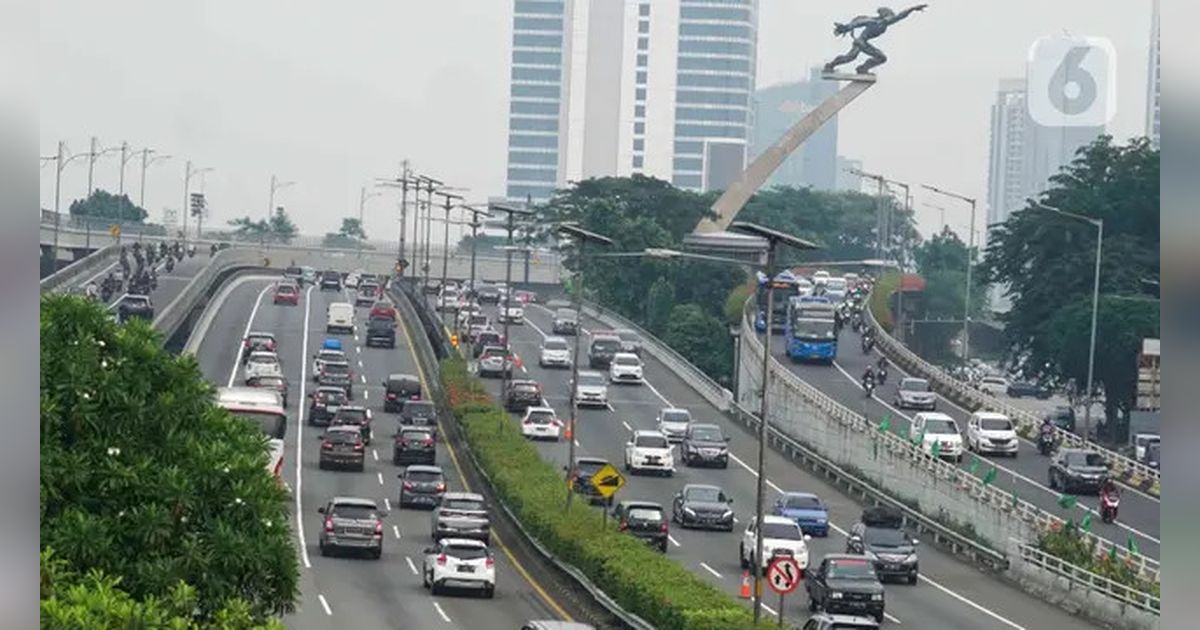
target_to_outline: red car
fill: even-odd
[[[396,320],[396,311],[394,306],[390,303],[386,301],[377,301],[372,308],[369,314],[369,319],[386,319],[394,321]]]
[[[285,303],[293,305],[298,305],[299,291],[295,285],[291,284],[279,284],[276,288],[273,299],[273,304],[278,304]]]
[[[517,300],[522,304],[526,304],[537,303],[537,295],[535,292],[526,290],[519,290],[514,293]]]

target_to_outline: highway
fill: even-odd
[[[993,455],[979,456],[985,460],[978,475],[990,464],[995,465],[999,473],[994,485],[1008,492],[1015,490],[1020,497],[1049,512],[1081,522],[1086,512],[1092,512],[1091,532],[1125,547],[1131,534],[1135,539],[1139,553],[1158,560],[1160,548],[1159,500],[1136,489],[1122,486],[1122,498],[1118,520],[1112,525],[1102,523],[1098,513],[1098,497],[1080,496],[1074,510],[1069,513],[1057,503],[1060,493],[1048,488],[1049,459],[1038,453],[1036,444],[1022,438],[1019,456],[1015,458]],[[861,377],[869,361],[873,364],[880,356],[873,351],[869,357],[861,352],[859,336],[848,329],[843,329],[839,339],[838,357],[833,366],[795,363],[786,355],[782,336],[776,336],[772,351],[778,362],[804,380],[845,405],[862,413],[871,421],[877,423],[886,415],[892,415],[893,430],[906,431],[909,421],[916,411],[898,409],[893,406],[899,381],[905,375],[897,365],[890,364],[887,382],[877,388],[871,400],[867,400],[860,385]],[[970,414],[939,394],[936,410],[954,418],[961,431],[965,431]],[[972,462],[969,451],[960,466],[966,467]]]
[[[616,499],[641,499],[659,502],[669,511],[673,494],[688,482],[717,484],[734,497],[733,507],[739,521],[733,533],[685,530],[673,524],[668,554],[697,575],[736,597],[743,577],[738,560],[738,541],[754,510],[757,439],[727,419],[672,372],[646,354],[646,384],[609,387],[610,409],[581,409],[575,435],[577,456],[599,456],[621,467],[624,445],[631,429],[653,429],[656,412],[667,405],[688,408],[696,421],[718,423],[731,438],[732,461],[728,469],[687,468],[679,464],[674,478],[628,476],[628,485],[617,494]],[[916,586],[889,584],[886,588],[887,626],[929,629],[998,628],[1090,628],[1088,624],[936,549],[924,547],[920,549],[922,577]],[[810,540],[810,562],[817,563],[823,554],[844,551],[845,532],[860,516],[862,507],[819,479],[803,471],[774,452],[767,453],[768,503],[781,491],[814,491],[827,502],[834,530],[828,538]],[[551,328],[551,313],[540,305],[526,307],[527,324],[510,326],[513,349],[522,357],[522,367],[514,378],[531,378],[542,384],[547,401],[563,419],[569,416],[569,370],[545,370],[537,366],[538,345]],[[807,597],[799,591],[785,601],[785,619],[799,624],[807,615]],[[568,444],[564,441],[538,444],[543,457],[559,467],[566,463]],[[769,591],[763,602],[768,615],[778,615],[778,598]],[[487,380],[490,390],[498,395],[500,380]],[[585,317],[585,333],[601,325]],[[495,306],[484,309],[495,320]]]
[[[405,333],[398,333],[396,350],[363,347],[354,336],[340,335],[355,373],[355,402],[373,410],[375,439],[369,447],[365,472],[321,471],[317,465],[320,429],[306,424],[304,398],[312,386],[309,357],[325,338],[324,317],[328,303],[347,300],[345,294],[305,288],[299,306],[272,305],[270,289],[274,280],[264,276],[246,276],[234,280],[221,293],[196,331],[195,355],[207,379],[220,386],[236,383],[241,377],[238,353],[243,335],[250,330],[272,331],[279,341],[279,355],[290,384],[289,429],[286,437],[285,476],[293,495],[293,530],[300,546],[300,598],[296,611],[283,619],[289,628],[516,628],[529,619],[564,619],[566,613],[521,574],[505,551],[493,543],[497,572],[496,599],[488,600],[469,594],[432,597],[423,587],[419,572],[425,547],[431,544],[429,511],[392,509],[399,490],[396,475],[401,469],[391,463],[390,436],[396,426],[395,415],[382,412],[382,381],[390,372],[419,373]],[[385,519],[385,545],[382,560],[321,556],[316,543],[322,520],[317,508],[335,494],[373,498],[391,511]],[[456,460],[443,444],[438,445],[438,463],[445,470],[450,490],[463,490]],[[365,311],[360,310],[361,323],[365,323]]]

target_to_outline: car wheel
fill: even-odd
[[[323,543],[319,543],[319,549],[321,556],[328,556],[330,552],[329,548]]]
[[[744,570],[748,569],[750,565],[747,561],[745,556],[744,543],[739,543],[739,560],[740,568]]]
[[[318,465],[320,470],[325,470],[327,467],[326,463],[323,461],[319,461]]]
[[[494,586],[489,586],[484,589],[483,594],[484,599],[493,599],[495,594],[495,590]]]
[[[1049,487],[1053,490],[1057,490],[1058,488],[1055,475],[1051,472],[1048,476],[1048,483]]]
[[[371,555],[373,559],[378,560],[381,558],[382,553],[382,549],[381,548],[373,550]]]
[[[908,577],[907,581],[909,585],[915,585],[918,580],[918,575],[915,573],[911,573]]]
[[[811,612],[816,612],[818,609],[817,601],[810,593],[808,599],[808,610]]]
[[[439,583],[435,581],[434,582],[431,577],[431,584],[430,588],[431,594],[435,595],[439,595],[442,593],[442,589]]]
[[[873,615],[877,623],[882,624],[884,621],[884,613],[881,611]]]

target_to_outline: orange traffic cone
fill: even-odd
[[[751,599],[751,585],[749,571],[747,570],[743,572],[743,576],[739,594],[739,598],[744,599]]]
[[[572,423],[573,422],[569,421],[565,424],[565,428],[563,434],[565,439],[569,440],[573,439]]]

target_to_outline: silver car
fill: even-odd
[[[365,551],[374,559],[379,559],[382,553],[383,539],[383,525],[382,520],[386,513],[380,510],[375,501],[371,499],[353,497],[334,497],[325,505],[317,509],[325,518],[319,534],[319,548],[323,557],[340,550]]]
[[[478,539],[486,544],[490,543],[490,522],[485,499],[479,494],[464,492],[448,492],[443,495],[440,505],[434,509],[431,519],[431,536],[436,541],[446,538]]]
[[[656,419],[657,430],[667,437],[670,442],[679,442],[683,441],[692,419],[688,410],[680,408],[673,408],[670,407],[661,409]]]

